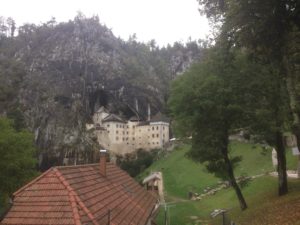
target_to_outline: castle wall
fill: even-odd
[[[101,130],[96,130],[98,141],[102,146],[115,153],[119,154],[123,154],[130,153],[136,150],[141,148],[147,150],[158,148],[162,148],[165,143],[169,142],[169,124],[165,122],[150,122],[150,124],[139,125],[139,121],[129,121],[125,122],[109,121],[101,121],[109,114],[101,112],[93,117],[95,123],[101,124]],[[107,115],[104,118],[103,115]]]

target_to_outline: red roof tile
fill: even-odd
[[[124,224],[141,225],[146,223],[151,215],[158,199],[139,185],[126,173],[111,163],[107,163],[106,169],[107,169],[106,177],[100,174],[99,169],[99,164],[94,164],[77,166],[52,168],[16,192],[15,191],[13,205],[1,223],[1,225],[17,224],[20,225],[40,225],[44,224],[51,225],[65,225],[70,224],[74,225],[91,224],[98,225],[107,224],[110,219],[110,224],[115,225]]]

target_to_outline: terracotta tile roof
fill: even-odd
[[[106,168],[107,170],[106,177],[102,176],[99,171],[99,164],[95,164],[76,166],[51,168],[40,176],[16,192],[14,194],[13,206],[3,219],[1,225],[15,224],[22,225],[40,225],[45,224],[50,225],[100,225],[105,224],[118,225],[142,225],[146,223],[153,212],[157,202],[157,197],[143,188],[126,173],[111,163],[107,163]]]

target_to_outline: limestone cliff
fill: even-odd
[[[150,103],[153,114],[159,111],[163,111],[168,92],[169,84],[172,79],[188,68],[190,64],[201,57],[200,48],[194,43],[185,46],[178,44],[161,49],[153,45],[140,43],[133,38],[127,41],[115,37],[110,29],[100,24],[98,17],[88,18],[79,15],[72,21],[57,24],[54,20],[42,25],[27,24],[19,28],[17,37],[1,37],[0,42],[1,49],[5,49],[5,53],[1,54],[2,59],[7,57],[25,66],[21,82],[16,87],[18,106],[24,114],[27,126],[35,133],[36,143],[40,150],[40,167],[46,168],[54,164],[63,164],[63,160],[66,155],[73,157],[73,161],[68,163],[78,163],[91,161],[94,149],[97,148],[93,135],[85,130],[85,123],[91,120],[91,116],[98,107],[103,105],[112,112],[129,117],[137,113],[142,117],[146,115],[147,104]],[[11,79],[1,72],[0,78],[6,80]],[[2,113],[8,109],[2,108]]]

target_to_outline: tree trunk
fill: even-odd
[[[279,196],[281,196],[287,194],[288,192],[287,176],[286,169],[286,162],[285,149],[284,145],[282,132],[278,131],[276,133],[276,147],[278,163],[278,177],[279,181],[278,192]]]
[[[235,178],[233,168],[230,160],[228,156],[228,136],[224,142],[224,146],[222,150],[223,157],[226,165],[227,170],[227,174],[229,178],[229,181],[233,188],[234,189],[239,201],[241,210],[243,210],[247,209],[247,205],[240,188],[237,183]]]
[[[293,123],[292,128],[293,132],[295,135],[296,136],[298,149],[300,149],[300,121],[298,108],[297,95],[294,86],[294,79],[293,79],[290,71],[288,68],[288,63],[286,58],[285,57],[285,61],[286,75],[286,84],[289,97],[290,107],[293,117]]]
[[[235,178],[232,166],[227,154],[226,155],[224,158],[227,167],[227,171],[229,178],[230,183],[235,191],[236,194],[238,198],[240,205],[241,210],[243,210],[247,209],[247,205],[242,193],[239,186],[238,185]]]
[[[290,108],[293,118],[292,131],[296,138],[296,144],[298,148],[299,152],[300,150],[300,119],[299,112],[298,108],[299,108],[297,99],[297,95],[294,86],[295,81],[294,80],[291,72],[289,67],[289,63],[287,57],[284,57],[284,65],[286,73],[286,84],[289,98]],[[297,169],[298,177],[300,177],[300,158],[299,160]]]

